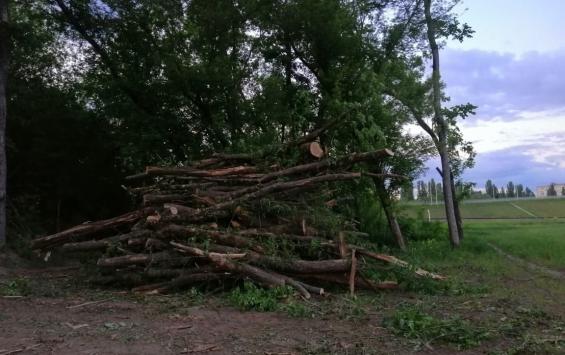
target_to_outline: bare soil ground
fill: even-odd
[[[243,312],[211,302],[195,306],[184,300],[182,295],[164,296],[154,296],[147,300],[138,300],[118,292],[111,292],[88,289],[66,291],[59,295],[57,288],[66,285],[62,280],[77,276],[75,271],[53,269],[49,270],[21,270],[10,274],[9,279],[24,277],[35,282],[36,292],[43,292],[45,296],[0,298],[0,353],[21,350],[20,354],[174,354],[185,353],[238,354],[363,353],[403,353],[402,345],[394,341],[376,318],[361,321],[357,320],[299,319],[276,313]],[[87,304],[94,299],[103,302]],[[48,294],[55,289],[54,295]]]
[[[428,306],[431,311],[448,314],[456,312],[471,320],[496,319],[503,317],[528,323],[541,335],[548,337],[558,331],[554,317],[540,319],[535,317],[516,318],[514,312],[520,305],[506,299],[471,296],[462,298],[426,296],[396,291],[379,295],[371,295],[379,301],[344,305],[342,294],[312,302],[316,309],[324,309],[318,317],[294,318],[282,313],[243,312],[229,307],[218,296],[197,302],[183,293],[167,296],[135,296],[115,290],[99,290],[80,282],[81,272],[66,268],[33,269],[19,268],[14,269],[0,269],[0,282],[5,284],[24,279],[30,295],[23,297],[0,297],[0,354],[195,354],[407,354],[417,352],[424,354],[487,354],[519,347],[524,338],[501,334],[477,347],[461,351],[451,345],[422,345],[394,335],[382,325],[383,318],[400,304],[420,302]],[[528,328],[528,324],[521,324],[517,331]]]

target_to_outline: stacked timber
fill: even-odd
[[[97,267],[104,282],[119,282],[141,292],[164,293],[203,283],[237,284],[238,280],[246,279],[266,287],[289,285],[305,297],[324,293],[323,285],[333,284],[349,286],[352,292],[357,287],[373,289],[394,288],[396,283],[372,280],[363,273],[367,259],[406,267],[405,262],[388,255],[378,254],[348,243],[348,237],[360,234],[346,223],[334,223],[341,220],[336,215],[331,229],[313,218],[314,211],[323,210],[329,218],[338,199],[336,185],[359,180],[364,175],[356,165],[380,163],[394,154],[387,149],[328,158],[318,143],[299,141],[295,148],[310,157],[308,162],[282,167],[265,159],[263,154],[214,154],[209,158],[181,167],[148,166],[143,173],[126,178],[128,191],[138,200],[138,209],[110,219],[82,224],[55,234],[34,239],[32,248],[44,252],[89,252],[97,255]],[[440,277],[422,270],[416,270],[421,276]],[[385,178],[398,178],[384,174]]]

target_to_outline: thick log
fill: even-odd
[[[265,174],[253,174],[251,175],[244,175],[235,177],[221,178],[202,178],[203,180],[220,184],[224,184],[229,186],[234,185],[253,185],[257,184],[260,178],[262,178]]]
[[[146,254],[136,254],[105,258],[102,258],[97,261],[97,265],[101,267],[118,268],[131,265],[144,265],[148,264],[152,262],[156,262],[169,259],[172,255],[168,252],[160,252],[162,253]]]
[[[208,265],[203,267],[189,269],[183,268],[174,269],[170,268],[165,269],[159,268],[128,269],[128,271],[119,271],[110,275],[94,277],[92,281],[99,284],[124,283],[130,285],[145,285],[143,287],[147,287],[146,283],[150,280],[166,279],[170,280],[181,276],[194,274],[209,273],[217,273],[219,269]],[[161,282],[158,284],[165,284],[169,281]]]
[[[201,170],[188,167],[165,167],[147,166],[145,173],[150,176],[177,175],[183,176],[204,177],[221,177],[235,175],[243,175],[256,173],[258,171],[256,167],[250,166],[241,166],[212,170]]]
[[[321,159],[325,154],[325,153],[321,146],[318,142],[310,142],[300,145],[300,149],[304,151],[308,156],[313,157],[317,159]]]
[[[239,248],[248,249],[261,253],[265,252],[262,247],[256,243],[241,236],[234,234],[213,230],[181,225],[171,224],[161,229],[160,234],[166,238],[177,237],[181,237],[185,238],[189,237],[198,236],[207,237],[213,240],[217,243],[223,245],[231,246]]]
[[[211,196],[212,194],[201,195],[193,193],[188,193],[186,194],[147,194],[143,195],[143,202],[144,206],[152,206],[159,205],[165,203],[175,203],[175,202],[179,204],[191,201],[196,201],[202,203],[206,205],[212,205],[215,203]]]
[[[349,275],[344,273],[345,274],[313,274],[295,275],[295,277],[302,279],[314,280],[336,284],[340,285],[349,286]],[[355,284],[360,288],[372,290],[391,289],[398,288],[398,283],[391,281],[387,281],[379,283],[373,282],[357,275],[355,279]]]
[[[211,265],[206,265],[198,267],[190,268],[145,268],[143,272],[148,278],[173,278],[178,276],[191,274],[202,273],[211,273],[218,272],[218,270],[215,266]]]
[[[162,241],[158,239],[152,238],[147,238],[144,245],[145,249],[152,251],[159,250],[164,250],[167,248],[167,244]]]
[[[356,274],[357,266],[356,251],[357,250],[353,249],[351,255],[351,266],[349,280],[350,295],[354,297],[355,290],[355,286]]]
[[[332,159],[326,159],[316,162],[305,164],[295,166],[268,174],[260,179],[260,183],[265,183],[277,178],[287,176],[305,173],[313,173],[332,168],[345,168],[354,164],[357,163],[366,161],[377,160],[387,157],[393,156],[394,154],[390,149],[382,149],[373,152],[355,153],[340,157],[334,160]]]
[[[190,255],[209,258],[216,256],[231,259],[243,259],[246,255],[245,253],[225,254],[223,253],[209,252],[199,248],[171,241],[170,244],[179,250],[179,251],[188,253]]]
[[[190,164],[194,167],[199,169],[222,163],[240,162],[247,162],[249,163],[261,158],[256,155],[247,153],[231,154],[213,153],[212,158],[204,159]]]
[[[175,215],[187,215],[189,216],[194,214],[198,211],[196,209],[182,205],[169,203],[167,203],[163,205],[164,209],[169,211],[170,214],[174,216]]]
[[[111,232],[115,233],[125,228],[129,227],[139,220],[153,213],[155,209],[149,208],[133,211],[114,218],[99,221],[80,225],[74,227],[58,233],[33,240],[31,244],[31,249],[50,249],[68,242],[79,241],[94,237],[98,237],[104,233]]]
[[[349,271],[351,267],[351,261],[347,259],[319,260],[309,261],[311,260],[288,260],[280,258],[260,255],[249,253],[248,259],[254,264],[259,265],[282,272],[290,272],[296,274],[308,274],[344,272]]]
[[[223,202],[201,212],[204,216],[209,211],[220,209],[225,209],[233,207],[235,205],[248,200],[255,200],[275,192],[288,190],[299,187],[304,187],[322,183],[325,182],[338,181],[353,180],[361,177],[361,173],[353,172],[343,173],[329,174],[307,178],[286,182],[279,182],[262,187],[259,187],[257,191],[245,194],[235,199]]]
[[[295,288],[306,298],[311,298],[310,294],[303,284],[287,276],[264,270],[248,264],[235,262],[231,255],[215,253],[208,253],[198,248],[192,247],[175,242],[171,242],[170,244],[180,249],[184,250],[193,255],[200,256],[205,256],[214,264],[221,269],[246,276],[265,286],[269,287],[289,285]]]
[[[207,282],[214,281],[227,278],[231,275],[223,273],[195,273],[191,274],[181,275],[168,282],[167,282],[139,287],[132,289],[133,292],[148,292],[154,294],[161,294],[166,293],[188,287],[196,283],[203,282]]]
[[[157,263],[168,265],[179,265],[177,266],[192,265],[195,261],[204,259],[203,258],[187,257],[175,255],[176,254],[166,251],[161,252],[150,254],[135,254],[105,258],[100,258],[97,263],[97,265],[103,268],[120,268],[133,265],[145,265]]]
[[[372,252],[362,249],[357,249],[357,252],[362,255],[369,257],[376,260],[384,261],[391,264],[402,267],[406,268],[410,267],[410,264],[402,260],[390,255],[376,253]],[[418,276],[429,277],[438,280],[444,280],[447,278],[444,276],[427,271],[420,268],[418,268],[414,271]]]
[[[93,240],[81,242],[71,243],[67,243],[62,246],[61,250],[65,252],[78,252],[99,251],[103,251],[115,243],[120,243],[121,239],[117,237],[113,237],[100,240]]]
[[[126,176],[125,179],[127,181],[131,181],[142,180],[150,176],[148,174],[144,172],[145,173],[140,173],[132,175]]]
[[[206,221],[214,221],[230,219],[233,217],[233,212],[227,209],[217,210],[209,207],[204,210],[202,209],[197,209],[195,214],[187,214],[167,215],[163,216],[160,221],[162,225],[169,223],[202,223]]]

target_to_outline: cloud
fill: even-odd
[[[555,182],[565,182],[565,78],[565,50],[541,53],[535,52],[526,52],[518,55],[478,50],[460,50],[448,48],[441,53],[442,60],[441,67],[447,93],[455,104],[470,102],[478,106],[477,114],[459,123],[465,139],[472,142],[477,153],[476,166],[464,173],[465,180],[476,182],[481,188],[487,179],[492,179],[497,186],[505,185],[509,181],[526,185],[533,189],[537,186]],[[422,179],[437,178],[435,168],[438,164],[437,159],[426,163],[430,168]],[[411,127],[409,131],[419,132],[417,128]]]
[[[490,179],[498,186],[505,186],[510,180],[516,184],[520,183],[535,190],[535,186],[546,185],[552,182],[565,182],[565,169],[554,164],[549,164],[538,156],[531,154],[537,146],[525,145],[479,154],[476,159],[476,164],[474,168],[466,171],[463,177],[465,181],[473,182],[477,184],[477,188],[483,188],[486,180]],[[435,158],[425,163],[428,169],[426,173],[421,179],[426,180],[433,178],[439,180],[440,178],[434,168],[439,165],[439,159]],[[565,157],[565,152],[561,152],[558,156],[562,161]]]
[[[516,184],[521,183],[533,189],[537,186],[541,185],[545,185],[551,182],[561,182],[565,181],[565,171],[562,167],[542,161],[537,160],[535,155],[530,154],[532,146],[520,146],[478,155],[475,168],[470,170],[465,173],[465,179],[471,181],[476,182],[479,186],[483,186],[487,179],[490,179],[499,186],[504,185],[511,180]],[[562,152],[561,158],[562,160],[565,156]]]
[[[565,111],[557,110],[553,111],[542,111],[535,113],[524,112],[518,113],[510,120],[498,117],[492,118],[484,117],[463,121],[460,125],[466,139],[473,142],[475,149],[479,152],[486,152],[527,145],[538,145],[549,151],[563,151],[565,144]]]
[[[446,49],[442,54],[442,76],[447,85],[447,92],[455,103],[471,102],[479,107],[477,117],[484,119],[496,119],[509,120],[513,119],[522,112],[535,112],[561,109],[565,107],[565,50],[545,53],[527,52],[518,57],[517,55],[477,50],[462,50]]]

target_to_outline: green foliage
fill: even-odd
[[[150,164],[184,164],[213,152],[252,152],[268,150],[300,136],[333,119],[341,118],[337,127],[321,135],[320,140],[333,156],[388,147],[398,153],[382,166],[367,165],[359,168],[364,171],[397,173],[413,179],[421,172],[433,145],[428,138],[407,136],[402,127],[414,119],[413,112],[391,98],[408,98],[411,108],[425,115],[430,113],[426,98],[430,87],[423,79],[423,55],[414,51],[425,36],[420,7],[409,15],[405,1],[376,3],[369,1],[259,1],[219,2],[200,0],[184,2],[106,1],[102,7],[88,0],[66,2],[66,12],[53,2],[32,2],[18,0],[10,3],[14,23],[9,100],[8,147],[10,198],[29,195],[37,199],[44,230],[53,231],[70,224],[106,217],[128,208],[128,201],[119,187],[123,176]],[[374,201],[361,201],[352,218],[361,217],[363,228],[374,240],[391,241],[378,202],[394,205],[390,198],[403,181],[369,179],[360,189]],[[441,36],[463,39],[473,31],[453,16],[449,6],[434,8]],[[310,224],[336,233],[345,221],[332,211],[315,208],[308,213]],[[475,108],[464,104],[445,111],[452,117],[466,117]],[[272,203],[265,212],[276,216],[286,214],[295,207]],[[450,139],[470,156],[469,147],[455,128]],[[281,167],[298,161],[297,153],[290,153],[279,160]]]
[[[356,210],[355,212],[359,219],[360,224],[358,229],[361,231],[369,234],[371,241],[379,244],[392,245],[393,239],[388,228],[385,216],[380,202],[368,192],[361,193],[356,200]]]
[[[243,310],[254,310],[264,312],[268,312],[277,310],[282,300],[292,295],[293,291],[291,287],[277,287],[269,289],[261,288],[250,282],[245,282],[241,288],[235,288],[228,297],[229,300],[232,305]]]
[[[27,279],[19,277],[10,281],[0,283],[0,295],[5,296],[26,296],[30,294],[32,290],[30,285]]]
[[[412,292],[429,295],[448,295],[455,296],[460,295],[485,294],[489,291],[489,287],[485,285],[477,285],[460,280],[456,275],[451,275],[445,280],[437,280],[427,277],[418,276],[414,271],[418,268],[413,266],[408,268],[396,267],[388,273],[386,279],[397,281],[401,289]]]
[[[403,216],[398,218],[401,229],[405,237],[409,241],[416,241],[433,240],[445,238],[447,231],[445,225],[438,221],[426,221],[421,215],[417,218],[411,218]]]
[[[482,341],[489,338],[490,334],[486,328],[479,327],[475,327],[468,321],[456,317],[445,319],[439,319],[424,312],[420,307],[414,306],[402,306],[390,317],[384,321],[386,327],[392,330],[395,334],[418,341],[421,345],[430,344],[434,342],[441,342],[455,345],[460,349],[464,349],[474,347],[480,345]]]
[[[302,302],[291,301],[280,305],[280,309],[285,312],[290,316],[296,318],[313,318],[314,314],[311,308]]]
[[[310,306],[293,298],[294,290],[289,286],[270,288],[268,289],[257,286],[253,283],[249,282],[244,282],[243,286],[234,289],[228,296],[229,303],[233,306],[246,311],[251,310],[263,312],[267,312],[280,311],[285,313],[292,317],[299,318],[310,318],[314,316],[314,312]]]

